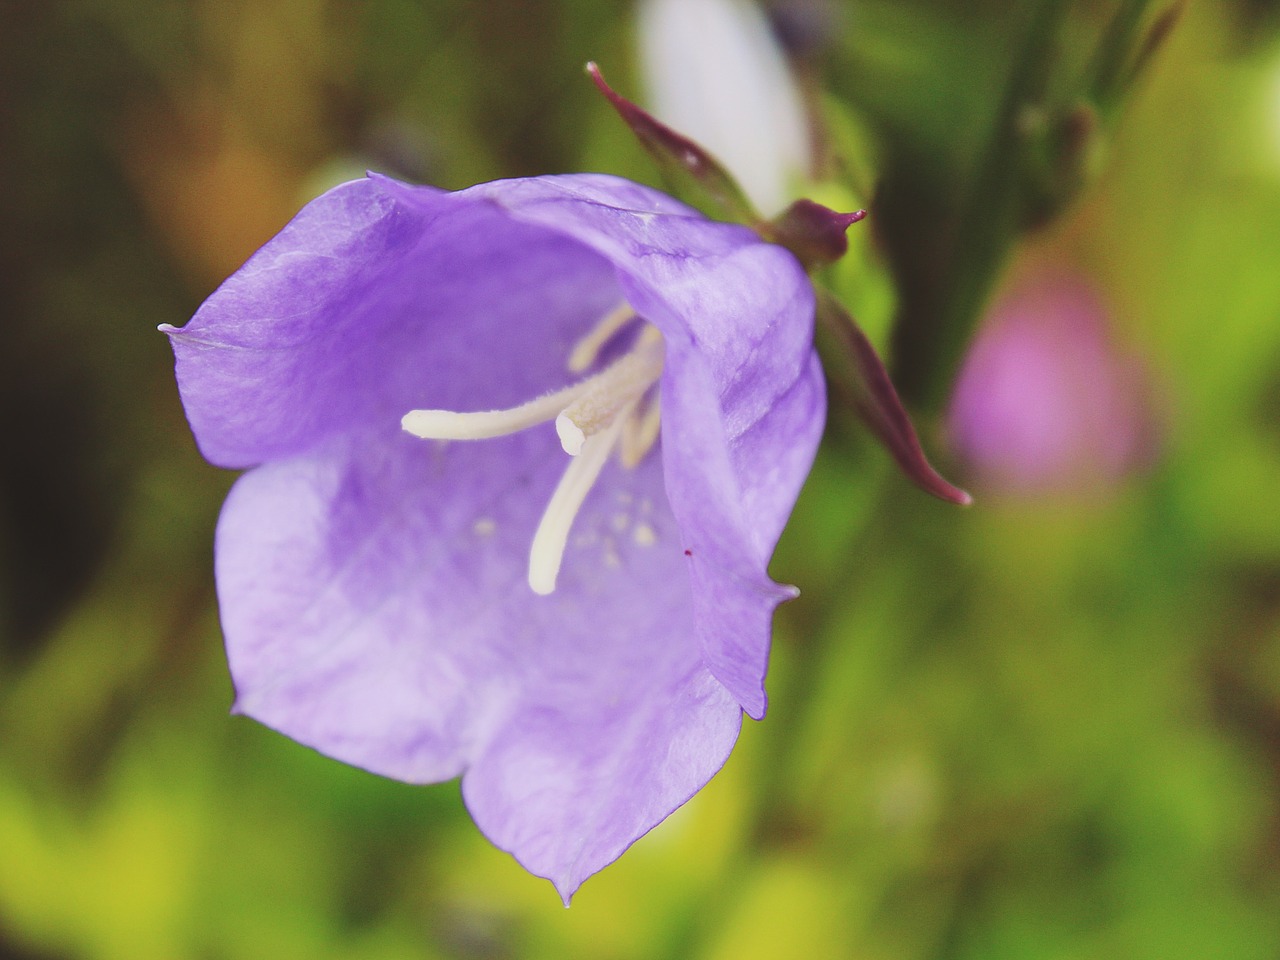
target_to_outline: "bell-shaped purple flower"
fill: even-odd
[[[814,455],[824,421],[825,386],[811,345],[815,295],[793,255],[740,226],[712,222],[661,193],[610,176],[578,175],[487,183],[454,194],[375,177],[342,185],[314,201],[214,293],[183,329],[170,329],[182,397],[201,452],[220,467],[250,468],[228,496],[217,530],[216,574],[237,710],[333,757],[408,782],[435,782],[461,775],[464,799],[482,831],[565,897],[705,784],[728,757],[745,713],[761,717],[772,613],[793,591],[772,582],[765,568]]]

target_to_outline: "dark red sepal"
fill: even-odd
[[[908,478],[923,490],[947,502],[967,506],[973,501],[968,493],[945,480],[929,463],[910,418],[902,404],[884,366],[872,345],[850,314],[826,291],[817,288],[817,333],[829,379],[837,400],[848,404],[881,442]]]
[[[657,163],[673,192],[718,219],[736,222],[759,228],[764,221],[735,180],[722,164],[697,143],[669,127],[635,104],[615,92],[606,82],[596,64],[590,61],[585,68],[595,84]]]
[[[786,247],[798,258],[808,271],[831,264],[839,260],[848,251],[847,228],[864,218],[867,211],[861,210],[850,213],[840,213],[809,199],[801,199],[794,202],[778,216],[758,229],[764,239]]]

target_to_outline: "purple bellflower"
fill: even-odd
[[[770,580],[766,566],[815,453],[825,418],[824,382],[812,345],[815,292],[796,257],[745,227],[715,222],[659,192],[607,175],[572,175],[486,183],[453,194],[375,176],[338,186],[310,204],[212,295],[183,329],[170,328],[181,395],[200,450],[217,466],[247,469],[227,498],[217,529],[215,575],[238,710],[332,757],[415,784],[462,777],[462,795],[480,830],[534,873],[551,879],[567,903],[578,886],[693,795],[725,763],[746,714],[759,719],[774,607],[795,592]]]

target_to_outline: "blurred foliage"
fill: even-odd
[[[806,592],[779,615],[768,721],[748,726],[730,763],[706,790],[584,888],[569,911],[471,826],[454,785],[411,788],[332,763],[245,719],[231,717],[212,586],[210,535],[230,478],[200,461],[183,420],[159,323],[179,321],[312,193],[366,166],[452,188],[493,177],[591,168],[652,179],[652,170],[580,71],[597,58],[621,91],[633,90],[629,7],[576,0],[364,0],[9,0],[0,39],[0,417],[6,443],[0,478],[0,958],[20,960],[775,957],[1265,960],[1280,952],[1280,514],[1270,499],[1280,474],[1280,35],[1274,7],[1258,2],[1191,5],[1134,84],[1108,85],[1164,11],[1158,4],[861,0],[837,7],[803,49],[802,75],[821,97],[830,163],[817,197],[873,201],[874,221],[830,279],[880,344],[895,336],[902,381],[936,413],[958,351],[1002,277],[1030,262],[1066,263],[1094,279],[1113,306],[1115,335],[1152,369],[1162,437],[1156,462],[1115,491],[1036,501],[990,495],[961,513],[910,489],[840,411],[774,568]]]

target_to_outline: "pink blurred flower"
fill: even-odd
[[[952,445],[973,474],[975,485],[993,492],[1020,494],[1096,492],[1113,486],[1150,460],[1153,447],[1153,420],[1147,394],[1145,371],[1137,360],[1118,349],[1109,337],[1107,310],[1087,282],[1071,275],[1042,272],[1019,284],[996,303],[978,335],[961,370],[948,418]]]

